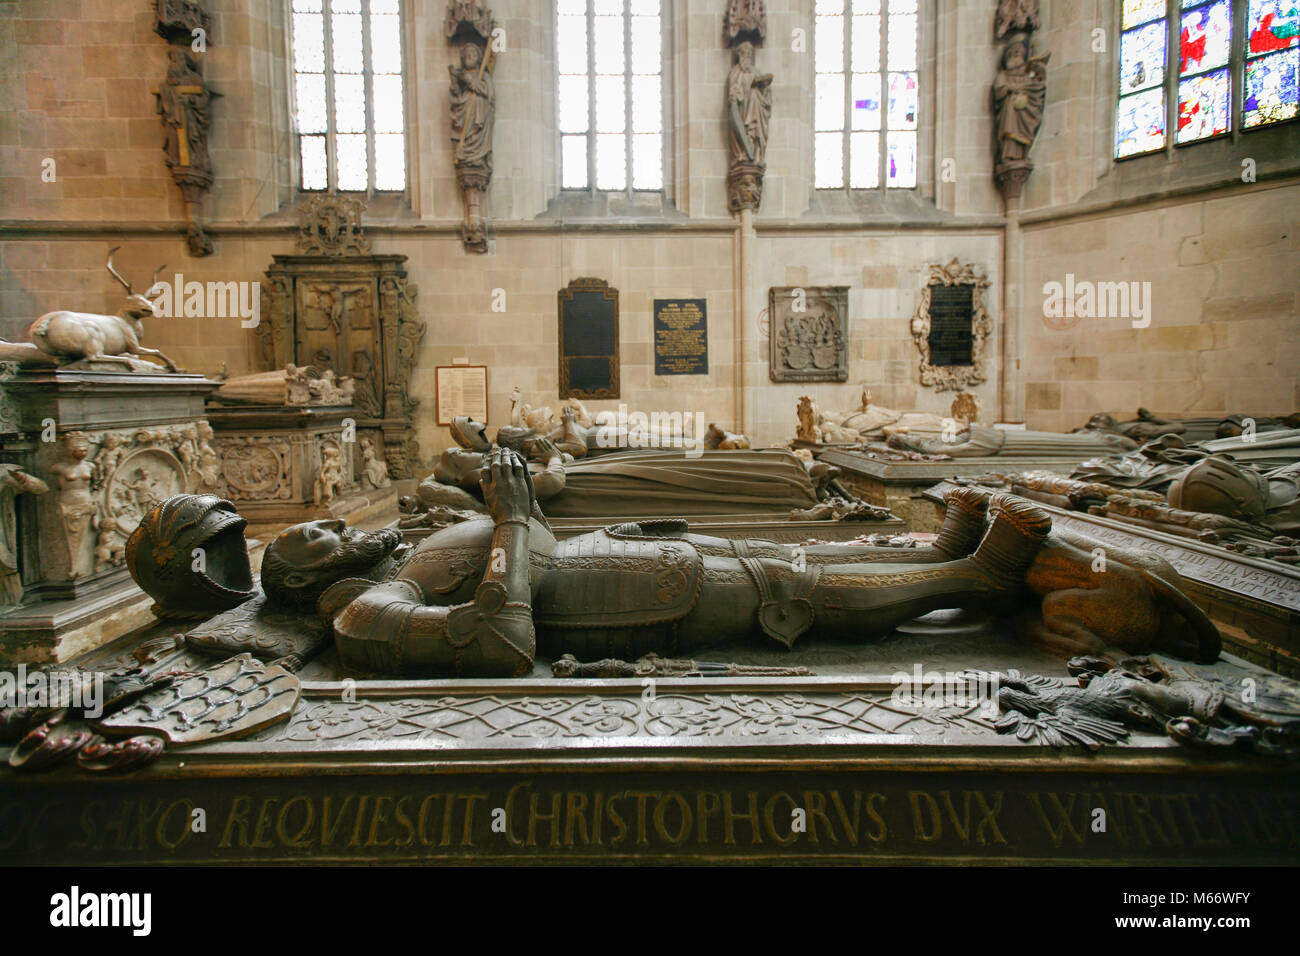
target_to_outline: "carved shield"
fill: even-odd
[[[164,736],[170,743],[185,744],[243,736],[286,718],[294,709],[301,692],[300,682],[294,674],[277,664],[263,664],[248,654],[240,654],[210,668],[176,679],[168,685],[145,694],[129,706],[99,721],[96,726],[102,733],[116,735],[147,733]]]

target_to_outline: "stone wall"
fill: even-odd
[[[722,44],[723,1],[664,0],[669,22],[665,73],[670,118],[664,201],[634,215],[559,194],[554,126],[554,58],[549,1],[497,0],[490,5],[509,42],[497,69],[496,174],[487,199],[493,244],[488,255],[466,254],[458,237],[461,208],[447,142],[447,45],[440,4],[407,3],[409,196],[372,202],[366,217],[375,252],[405,254],[428,330],[414,371],[421,445],[430,454],[450,439],[433,421],[433,368],[459,358],[490,366],[490,418],[501,424],[516,384],[535,402],[556,401],[556,292],[575,276],[599,276],[621,291],[623,403],[636,410],[697,411],[729,428],[742,420],[756,446],[790,437],[798,395],[810,393],[828,410],[853,407],[865,385],[882,404],[946,412],[952,395],[919,387],[910,325],[927,266],[957,258],[980,265],[993,281],[985,302],[995,325],[990,381],[976,390],[989,420],[999,416],[1004,227],[1001,200],[991,181],[992,0],[922,3],[922,165],[916,194],[835,197],[811,189],[812,0],[768,0],[768,41],[758,65],[776,76],[768,178],[749,247],[750,269],[740,270],[741,229],[727,209],[723,96],[729,57]],[[1056,0],[1045,6],[1040,48],[1052,50],[1046,118],[1023,202],[1023,390],[1030,426],[1073,427],[1097,409],[1129,415],[1140,402],[1158,410],[1285,412],[1295,406],[1296,228],[1297,124],[1118,165],[1109,161],[1113,57],[1093,55],[1087,43],[1094,21],[1109,32],[1113,5]],[[166,43],[153,32],[150,5],[116,0],[18,0],[0,21],[0,335],[13,339],[31,319],[52,308],[116,311],[122,291],[102,269],[108,247],[120,244],[119,269],[142,287],[159,263],[196,281],[258,281],[276,253],[291,252],[295,227],[295,145],[288,114],[286,1],[207,0],[214,17],[206,74],[216,90],[213,160],[217,176],[208,207],[217,254],[196,260],[185,252],[183,206],[161,156],[162,131],[151,92],[165,75]],[[763,323],[769,285],[850,285],[850,381],[816,388],[769,383]],[[1046,328],[1039,316],[1042,284],[1069,274],[1096,280],[1151,280],[1156,309],[1149,329]],[[149,319],[145,339],[194,371],[251,370],[254,335],[228,318]],[[651,300],[658,296],[708,299],[709,375],[653,375]],[[1240,182],[1241,155],[1259,159],[1259,183]],[[737,408],[736,332],[742,340],[743,396]],[[41,162],[56,159],[57,181],[41,182]],[[808,29],[808,52],[794,50],[794,29]],[[506,290],[506,312],[491,311],[495,289]]]

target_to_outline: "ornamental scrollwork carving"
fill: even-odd
[[[361,220],[366,205],[360,198],[332,195],[317,195],[307,198],[299,207],[299,235],[295,246],[300,254],[333,256],[364,255],[370,253],[371,239],[363,234]]]
[[[958,390],[987,381],[985,348],[992,329],[992,322],[984,303],[984,295],[990,284],[988,277],[975,264],[962,264],[955,259],[946,265],[931,265],[916,313],[911,321],[911,333],[920,353],[919,371],[921,385],[935,387],[937,391]],[[937,285],[947,286],[972,285],[971,342],[971,365],[933,365],[930,345],[932,288]]]

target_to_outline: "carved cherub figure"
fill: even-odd
[[[313,503],[317,506],[328,505],[334,500],[343,482],[343,465],[341,449],[333,445],[325,445],[322,450],[322,463],[313,487]]]

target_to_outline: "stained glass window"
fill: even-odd
[[[1115,156],[1121,159],[1163,149],[1168,143],[1166,128],[1173,123],[1175,145],[1189,144],[1229,133],[1233,129],[1235,84],[1241,84],[1239,128],[1248,130],[1297,117],[1300,76],[1300,0],[1176,0],[1122,0]],[[1244,38],[1233,45],[1233,24],[1244,25]]]
[[[1176,143],[1187,143],[1225,133],[1230,129],[1230,81],[1227,66],[1230,57],[1231,13],[1229,0],[1216,0],[1183,10],[1180,17],[1178,105]],[[1190,5],[1184,0],[1184,8]]]
[[[292,45],[296,114],[302,190],[336,189],[344,192],[401,191],[406,187],[405,122],[400,0],[292,0]]]
[[[558,64],[557,111],[560,136],[560,183],[564,189],[633,190],[657,191],[663,188],[663,107],[661,10],[659,0],[557,0],[557,54]]]
[[[851,188],[911,188],[916,185],[919,96],[918,0],[816,0],[814,38],[815,99],[814,112],[814,181],[817,189]]]
[[[1167,50],[1167,0],[1124,0],[1121,21],[1119,99],[1117,108],[1115,154],[1119,159],[1164,148],[1166,131],[1166,92],[1165,85]]]
[[[1247,129],[1295,118],[1297,114],[1300,73],[1300,11],[1296,0],[1249,0],[1247,11],[1246,44],[1242,114],[1242,128]]]

